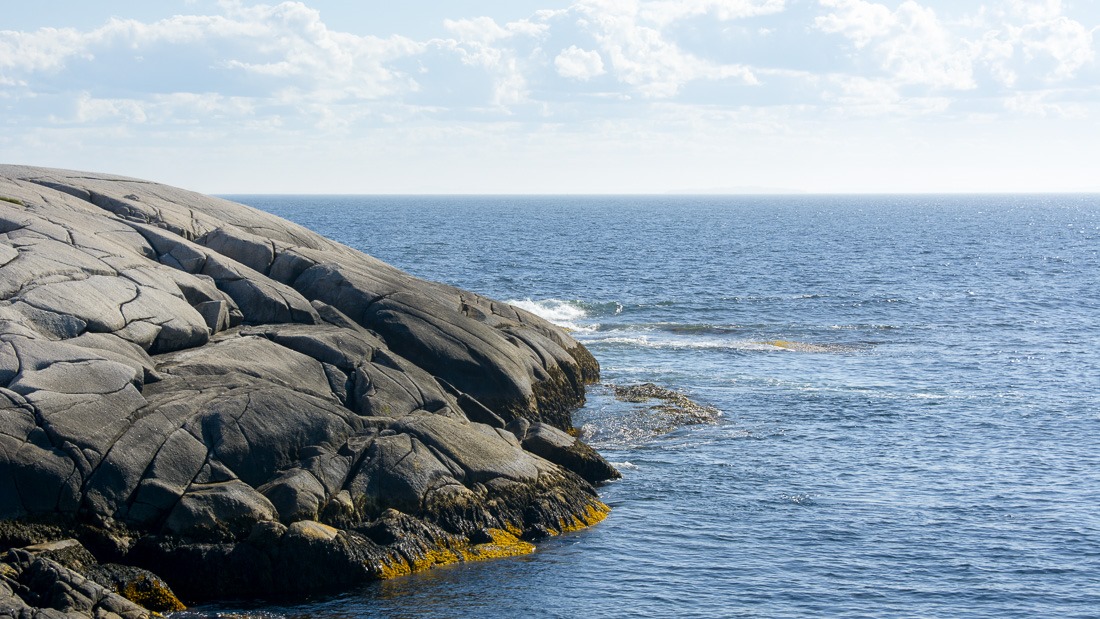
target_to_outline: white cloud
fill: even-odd
[[[216,16],[176,16],[150,23],[112,18],[101,27],[85,32],[69,29],[44,28],[30,33],[6,33],[0,40],[0,79],[12,82],[38,72],[59,72],[74,60],[94,60],[97,56],[124,51],[134,55],[165,46],[183,47],[181,58],[188,58],[187,48],[197,46],[204,50],[216,50],[221,58],[218,66],[195,68],[214,73],[227,69],[314,85],[321,89],[339,90],[347,97],[370,99],[408,91],[416,86],[411,79],[388,68],[386,63],[422,52],[423,44],[398,36],[382,38],[331,31],[321,19],[319,12],[300,3],[288,2],[273,6],[261,4],[245,7],[238,2],[224,3],[228,14]]]
[[[912,0],[905,0],[894,11],[883,4],[862,0],[818,0],[828,12],[814,19],[815,27],[825,32],[843,34],[859,51],[872,57],[894,82],[943,89],[964,90],[976,87],[975,72],[984,67],[996,82],[1008,87],[1015,86],[1022,75],[1033,75],[1048,81],[1068,80],[1094,60],[1093,32],[1080,22],[1066,17],[1060,0],[1010,0],[1005,10],[988,10],[983,6],[979,13],[959,20],[950,27],[940,20],[932,9]],[[979,29],[977,36],[973,36],[972,29]]]
[[[827,81],[829,88],[823,95],[823,99],[832,105],[828,114],[846,118],[889,117],[899,118],[935,115],[946,111],[952,103],[952,99],[944,96],[903,96],[897,85],[887,81],[856,76],[832,75]]]
[[[825,32],[845,34],[857,47],[862,48],[875,39],[886,36],[897,25],[897,19],[891,10],[886,6],[861,0],[821,0],[820,4],[824,7],[834,9],[830,13],[815,18],[814,23],[817,28]]]
[[[1077,71],[1094,60],[1093,41],[1093,31],[1088,30],[1079,22],[1060,16],[1044,22],[1030,24],[1022,29],[1020,42],[1026,58],[1030,60],[1047,55],[1055,63],[1049,74],[1049,79],[1058,80],[1073,77]]]
[[[66,60],[74,56],[91,57],[86,50],[86,36],[75,29],[44,28],[34,32],[0,31],[0,79],[5,78],[11,80],[11,75],[43,71],[55,71],[63,67]]]
[[[1008,4],[1011,14],[1022,19],[1027,22],[1034,22],[1055,19],[1061,16],[1063,8],[1061,0],[1009,0]]]
[[[501,109],[528,101],[527,61],[516,48],[528,46],[542,37],[548,30],[547,24],[529,20],[519,20],[507,23],[503,27],[490,17],[479,17],[474,19],[444,20],[444,27],[456,38],[435,40],[431,44],[454,53],[464,64],[485,69],[493,79],[493,92],[490,104]]]
[[[1051,91],[1037,91],[1033,92],[1020,92],[1008,97],[1004,100],[1004,106],[1006,110],[1025,115],[1043,118],[1054,117],[1084,117],[1087,113],[1078,105],[1052,101],[1055,97],[1055,93]]]
[[[786,0],[658,0],[641,4],[640,11],[642,18],[655,24],[662,26],[687,18],[710,14],[719,20],[725,21],[782,12],[786,7]]]
[[[868,48],[891,78],[901,84],[916,84],[949,89],[968,89],[974,87],[971,48],[946,29],[931,8],[925,7],[912,0],[905,0],[894,12],[884,5],[863,0],[820,0],[820,4],[832,11],[815,19],[815,26],[824,32],[844,34],[858,48]]]
[[[143,123],[148,119],[141,102],[133,100],[116,100],[94,99],[87,93],[83,93],[78,99],[75,120],[80,123],[96,122],[108,119],[121,119],[128,123]]]
[[[513,33],[502,27],[490,17],[484,16],[471,19],[452,20],[448,19],[444,20],[444,27],[462,42],[490,43],[510,37]]]
[[[202,1],[187,5],[188,12],[215,5],[211,15],[178,15],[155,20],[110,19],[77,28],[6,31],[0,37],[0,160],[37,152],[37,161],[68,166],[68,151],[113,152],[127,163],[103,166],[138,175],[154,160],[184,160],[205,174],[228,174],[235,161],[255,161],[267,179],[272,166],[305,166],[336,181],[351,177],[334,152],[353,162],[360,153],[375,153],[377,188],[417,190],[421,179],[461,168],[443,188],[471,189],[476,170],[488,164],[509,170],[510,190],[528,190],[540,175],[579,152],[595,161],[636,159],[637,169],[624,164],[606,174],[630,190],[643,168],[654,174],[691,175],[673,165],[687,157],[723,174],[739,156],[758,173],[792,176],[787,162],[806,159],[802,174],[816,174],[822,157],[810,157],[803,145],[814,142],[819,154],[862,158],[855,148],[836,149],[859,131],[889,157],[905,157],[905,131],[925,142],[970,131],[965,119],[980,118],[987,128],[1011,118],[1012,131],[969,134],[978,145],[994,139],[1011,148],[1017,128],[1028,123],[1046,140],[1048,126],[1076,127],[1068,139],[1097,138],[1096,10],[1079,0],[986,0],[963,3],[936,0],[574,0],[520,19],[504,19],[493,4],[478,8],[487,15],[463,14],[458,4],[387,9],[418,20],[414,36],[400,18],[376,27],[312,9],[313,2]],[[577,166],[561,163],[559,180],[541,187],[601,190],[604,174],[582,187],[566,183]],[[180,151],[218,154],[221,160],[174,155]],[[770,164],[758,163],[757,153],[771,148]]]
[[[610,62],[611,72],[618,80],[635,88],[644,96],[650,98],[666,98],[675,96],[685,84],[697,80],[716,80],[732,78],[750,84],[756,83],[756,78],[747,66],[732,64],[716,64],[700,58],[685,51],[667,37],[658,26],[645,22],[641,4],[633,0],[581,0],[572,7],[579,16],[578,23],[590,33],[599,45],[603,55]]]
[[[559,75],[567,78],[578,79],[583,81],[605,74],[605,70],[602,58],[596,50],[583,50],[572,44],[568,49],[563,50],[554,60],[555,67]]]
[[[237,122],[242,119],[249,120],[256,113],[255,104],[252,100],[241,97],[229,97],[215,93],[174,93],[153,95],[145,99],[127,98],[97,98],[86,92],[81,92],[76,99],[76,112],[72,119],[54,119],[58,124],[96,124],[113,121],[120,121],[127,124],[146,124],[160,126],[174,124],[186,125],[200,122],[211,125],[220,120],[226,122]]]

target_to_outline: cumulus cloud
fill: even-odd
[[[195,64],[190,70],[212,74],[236,71],[284,80],[283,87],[290,80],[330,91],[337,90],[352,98],[374,98],[406,91],[415,87],[411,79],[386,66],[396,59],[414,55],[423,49],[423,44],[398,35],[387,38],[356,35],[330,30],[321,19],[319,12],[300,3],[286,2],[275,6],[261,4],[246,7],[238,3],[225,3],[226,15],[192,16],[180,15],[150,23],[112,18],[102,26],[89,31],[44,28],[30,33],[6,33],[0,40],[0,80],[26,82],[27,75],[43,72],[60,72],[79,60],[90,61],[113,54],[125,54],[134,57],[167,47],[178,48],[179,57],[185,59],[191,54],[215,54],[219,60],[213,65]],[[79,82],[80,73],[71,76]]]
[[[583,80],[588,80],[605,73],[604,64],[599,52],[592,50],[584,50],[573,45],[556,56],[554,64],[559,75],[568,78]]]
[[[581,0],[572,7],[578,15],[578,22],[597,42],[603,54],[609,61],[612,74],[620,81],[633,87],[643,96],[651,98],[666,98],[675,96],[686,83],[697,80],[735,79],[745,83],[756,83],[756,78],[748,67],[736,64],[715,64],[687,52],[667,36],[657,24],[646,21],[644,9],[648,6],[632,0]]]
[[[1046,56],[1054,62],[1049,74],[1050,78],[1056,80],[1072,77],[1085,65],[1093,61],[1094,57],[1093,44],[1093,31],[1086,29],[1082,23],[1061,16],[1043,21],[1029,24],[1019,30],[1018,43],[1022,47],[1026,60],[1032,60]]]
[[[922,6],[913,0],[906,0],[894,11],[883,5],[862,0],[819,0],[822,6],[832,10],[814,20],[815,27],[825,32],[842,34],[851,40],[856,47],[870,49],[882,68],[897,82],[905,84],[920,84],[939,88],[966,89],[974,87],[971,51],[967,45],[953,36],[944,26],[931,8]]]
[[[814,18],[814,26],[822,32],[844,35],[860,53],[873,59],[892,81],[901,84],[923,85],[934,88],[962,90],[976,88],[976,72],[985,70],[997,82],[1007,87],[1015,86],[1022,73],[1036,75],[1047,82],[1073,78],[1083,67],[1094,61],[1093,34],[1085,25],[1064,15],[1061,0],[1010,0],[1003,10],[981,10],[978,14],[951,26],[944,23],[932,9],[914,0],[905,0],[895,9],[869,0],[818,0],[826,12]]]
[[[821,0],[820,5],[831,10],[829,13],[816,17],[814,23],[817,28],[828,33],[840,33],[850,39],[859,49],[876,39],[884,37],[892,31],[897,24],[897,19],[892,11],[884,5],[860,0]]]
[[[454,38],[435,40],[430,44],[455,54],[464,64],[486,70],[493,80],[491,104],[499,108],[504,108],[526,102],[528,97],[527,65],[531,51],[520,52],[529,47],[547,32],[548,25],[527,19],[515,21],[500,25],[493,18],[484,16],[470,19],[454,20],[444,20],[444,27]]]

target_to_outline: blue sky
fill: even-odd
[[[313,0],[301,2],[100,0],[93,2],[59,0],[6,7],[0,18],[0,161],[118,173],[219,193],[630,193],[779,191],[848,192],[1100,191],[1100,67],[1097,56],[1100,3],[1093,0],[653,0],[348,2]]]

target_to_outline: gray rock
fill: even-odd
[[[82,573],[88,568],[97,564],[94,556],[75,539],[70,538],[60,540],[43,542],[23,547],[23,550],[37,557],[49,559],[71,570]]]
[[[273,505],[261,494],[246,484],[235,480],[221,483],[195,485],[187,491],[169,515],[164,526],[166,532],[186,536],[200,538],[212,537],[219,538],[228,532],[249,531],[256,522],[278,520],[278,514]]]
[[[570,411],[584,402],[584,385],[599,377],[596,361],[563,330],[513,307],[445,285],[422,280],[281,219],[232,202],[126,177],[0,165],[0,193],[18,202],[0,201],[0,522],[18,518],[50,519],[66,537],[79,537],[94,553],[162,569],[167,580],[194,595],[262,595],[291,591],[308,592],[421,569],[443,556],[461,560],[495,528],[521,533],[558,532],[593,523],[606,512],[590,483],[599,456],[559,430],[571,427]],[[18,602],[31,613],[109,614],[85,588],[84,601],[65,611],[39,599]],[[7,580],[0,579],[0,598],[20,595]],[[303,576],[300,561],[316,576]]]
[[[302,520],[315,520],[326,501],[326,489],[314,475],[304,469],[296,468],[281,475],[258,489],[270,501],[277,511],[282,522],[291,523]]]
[[[94,565],[83,570],[82,574],[90,580],[109,590],[119,593],[127,599],[149,610],[159,613],[175,612],[187,609],[175,595],[168,584],[155,574],[147,570],[131,566],[107,563]]]
[[[152,616],[149,611],[75,572],[47,558],[37,556],[25,550],[11,550],[0,559],[0,617],[44,619],[93,617],[105,619],[147,619]]]
[[[564,432],[545,423],[533,423],[523,433],[522,443],[523,448],[533,453],[576,473],[591,483],[621,478],[621,474],[591,447]]]

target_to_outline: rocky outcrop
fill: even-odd
[[[564,331],[525,311],[439,283],[427,282],[274,216],[231,202],[127,177],[0,165],[0,520],[50,523],[19,528],[79,538],[98,559],[149,566],[190,598],[324,590],[449,562],[530,550],[521,540],[591,525],[608,513],[591,484],[618,475],[597,453],[564,432],[600,369],[590,354]],[[313,577],[302,577],[303,560],[317,567]]]
[[[153,615],[150,611],[70,569],[48,558],[37,556],[25,550],[11,550],[0,557],[0,619],[39,619],[95,617],[99,619],[148,619]]]

